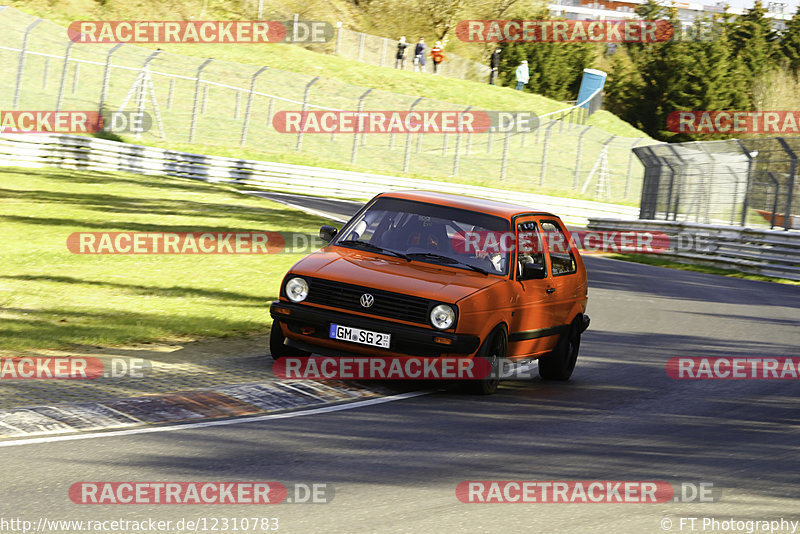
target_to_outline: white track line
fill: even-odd
[[[50,436],[6,441],[0,442],[0,447],[9,447],[33,444],[111,437],[125,436],[148,433],[186,430],[200,428],[257,422],[278,419],[284,419],[347,410],[411,398],[429,394],[434,391],[417,391],[378,398],[352,402],[342,404],[292,412],[238,418],[215,421],[209,421],[168,426],[153,427],[114,431],[89,433],[63,436]]]

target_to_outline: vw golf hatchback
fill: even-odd
[[[319,236],[330,244],[296,262],[282,281],[279,300],[271,304],[272,327],[270,349],[273,357],[320,355],[398,356],[487,358],[493,367],[503,358],[514,360],[538,359],[539,374],[543,379],[568,380],[574,370],[582,332],[588,327],[587,304],[587,278],[584,265],[566,227],[556,215],[513,204],[456,195],[421,191],[383,192],[367,203],[340,231],[330,226],[322,226]],[[489,394],[496,390],[499,379],[494,376],[468,384],[476,393]]]

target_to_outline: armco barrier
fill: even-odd
[[[639,220],[633,221],[590,217],[588,229],[598,231],[653,231],[666,233],[671,239],[670,250],[658,256],[681,263],[704,265],[800,281],[800,232],[780,230],[755,229],[732,226],[709,225],[697,223],[650,220]]]
[[[568,224],[585,225],[589,217],[604,216],[620,219],[636,219],[638,208],[590,201],[570,199],[522,192],[445,182],[416,179],[270,162],[194,154],[73,135],[59,134],[0,134],[0,166],[43,167],[47,166],[98,171],[122,171],[135,173],[181,177],[214,182],[225,182],[237,185],[276,191],[348,199],[367,199],[379,193],[391,190],[416,189],[463,194],[530,205],[532,209],[551,211],[561,216]]]

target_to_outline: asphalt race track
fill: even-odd
[[[372,405],[305,416],[123,436],[112,433],[93,439],[20,444],[0,448],[5,483],[0,489],[3,518],[66,520],[170,520],[207,518],[276,517],[283,533],[421,532],[425,533],[600,532],[748,532],[722,528],[750,521],[800,520],[800,380],[674,380],[664,370],[668,359],[681,356],[772,357],[797,356],[800,339],[800,287],[720,277],[585,256],[590,282],[590,328],[584,335],[575,374],[569,383],[546,383],[537,378],[504,383],[495,396],[474,397],[447,390]],[[68,496],[69,487],[77,481],[230,481],[234,480],[327,483],[335,489],[335,498],[328,504],[230,505],[77,505]],[[455,486],[466,480],[593,480],[713,483],[717,502],[641,504],[465,504],[456,499]],[[717,519],[719,528],[704,527],[704,519]],[[692,531],[688,518],[697,518]]]

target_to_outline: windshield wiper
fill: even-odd
[[[490,274],[487,270],[461,261],[450,257],[434,253],[427,252],[423,253],[411,253],[407,255],[410,257],[422,257],[427,259],[436,260],[445,264],[459,264],[467,268],[485,275]]]
[[[383,248],[368,242],[361,241],[356,239],[340,240],[336,243],[337,245],[354,246],[359,246],[371,250],[392,255],[406,260],[410,262],[411,258],[405,254],[395,251]]]

